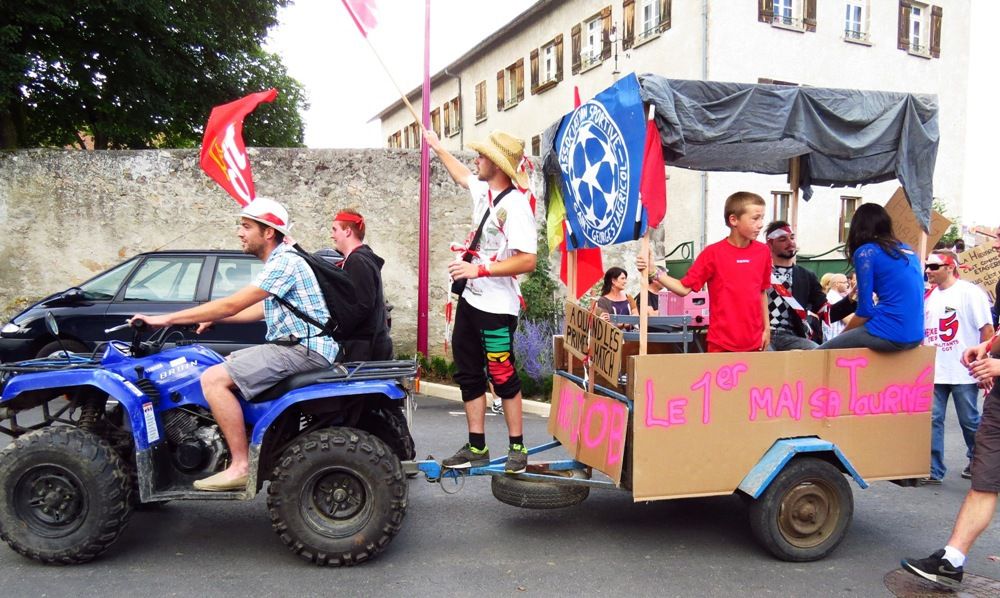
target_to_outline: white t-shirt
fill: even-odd
[[[829,340],[837,336],[843,332],[846,326],[844,320],[838,320],[828,324],[824,321],[822,325],[824,336],[824,342]],[[844,298],[837,290],[831,288],[826,295],[827,301],[831,306]]]
[[[978,381],[968,373],[967,368],[961,364],[961,356],[965,349],[980,344],[981,327],[992,323],[992,319],[988,297],[980,288],[964,280],[958,280],[946,290],[935,288],[924,302],[925,316],[925,344],[937,347],[934,382],[940,384],[972,384]]]
[[[513,255],[514,251],[537,254],[537,230],[527,194],[515,188],[503,197],[497,206],[490,207],[491,199],[500,193],[490,193],[489,185],[472,174],[467,181],[472,200],[473,226],[478,228],[486,209],[490,209],[491,214],[483,229],[479,245],[479,256],[473,258],[472,264],[502,261]],[[516,277],[504,276],[469,279],[462,297],[473,307],[488,313],[518,315],[520,307],[520,290]]]

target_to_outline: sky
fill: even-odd
[[[423,67],[424,3],[419,0],[376,0],[379,24],[368,37],[388,69],[382,67],[338,0],[299,0],[279,11],[280,25],[269,33],[267,48],[281,55],[290,75],[304,85],[311,107],[305,114],[305,144],[312,148],[384,147],[379,123],[369,119],[398,98],[397,87],[407,92],[421,83]],[[996,0],[971,0],[970,49],[965,186],[966,201],[961,219],[962,224],[1000,225],[1000,216],[991,193],[996,177],[991,175],[1000,154],[991,140],[1000,139],[1000,118],[991,109],[998,103],[988,95],[996,91],[995,70],[1000,63],[1000,45],[992,42],[989,28],[1000,19],[1000,3]],[[433,75],[533,4],[535,0],[431,0],[430,71]],[[391,72],[395,85],[385,71]]]

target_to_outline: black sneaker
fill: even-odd
[[[971,466],[971,462],[970,464],[966,466],[963,470],[960,476],[964,479],[971,479],[972,477]]]
[[[442,461],[443,467],[458,469],[464,469],[474,467],[481,467],[489,464],[490,456],[488,447],[484,447],[481,451],[472,447],[468,442],[462,448],[452,456]]]
[[[944,549],[940,549],[925,559],[903,559],[900,564],[908,572],[943,586],[954,589],[960,586],[963,576],[963,568],[953,566],[950,562],[943,558],[945,553]]]
[[[514,474],[525,473],[528,461],[528,451],[522,444],[513,444],[509,451],[505,467],[505,473]]]

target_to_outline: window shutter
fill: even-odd
[[[816,17],[816,0],[805,0],[805,10],[804,23],[806,31],[815,32],[817,20]]]
[[[911,13],[911,5],[909,1],[905,0],[900,0],[899,7],[898,34],[898,49],[903,50],[908,50],[909,46],[909,25]]]
[[[602,60],[610,58],[612,49],[610,39],[612,22],[611,7],[607,6],[601,11],[602,23],[602,49],[601,56]]]
[[[942,19],[943,9],[939,6],[933,6],[931,13],[931,25],[930,52],[932,57],[936,58],[940,58],[941,42]]]
[[[560,33],[555,39],[556,61],[556,74],[555,72],[556,81],[561,81],[563,78],[563,35]]]
[[[758,20],[761,22],[765,22],[769,23],[773,21],[773,0],[758,0]]]
[[[531,51],[530,56],[530,74],[531,92],[532,94],[536,93],[537,88],[539,84],[539,52],[537,48]]]
[[[502,68],[497,74],[497,111],[503,111],[505,103],[504,74],[504,71]]]
[[[572,66],[571,70],[572,74],[578,74],[581,67],[581,25],[577,23],[571,30],[572,58]]]
[[[515,76],[516,96],[515,101],[519,102],[524,99],[524,61],[522,57],[517,61],[514,74]]]
[[[623,5],[623,29],[622,46],[623,50],[628,50],[633,47],[634,39],[634,24],[635,0],[624,0]]]
[[[450,124],[451,122],[450,113],[451,111],[450,102],[446,102],[443,107],[444,117],[444,122],[443,127],[445,136],[449,136],[451,132],[451,128]]]
[[[460,96],[457,96],[453,101],[453,112],[454,126],[453,131],[456,132],[460,131],[462,127],[462,112],[461,114],[462,101]]]
[[[665,31],[671,27],[671,0],[659,0],[660,4],[660,22],[657,31],[661,32]]]

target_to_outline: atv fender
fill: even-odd
[[[393,400],[403,400],[407,394],[395,381],[383,380],[365,380],[352,382],[337,382],[312,385],[291,391],[279,399],[263,403],[244,405],[244,414],[247,421],[253,423],[252,444],[261,444],[267,431],[273,422],[290,407],[296,404],[319,400],[336,401],[338,398],[372,394],[383,395]]]
[[[146,419],[143,412],[143,405],[153,400],[134,384],[114,372],[101,369],[74,369],[76,370],[50,371],[34,374],[23,374],[13,378],[4,389],[0,404],[6,404],[27,392],[51,389],[73,388],[89,386],[100,390],[119,402],[127,414],[133,431],[147,431],[134,434],[137,449],[148,448],[148,440],[151,436],[146,429]],[[153,434],[154,439],[160,434]]]

